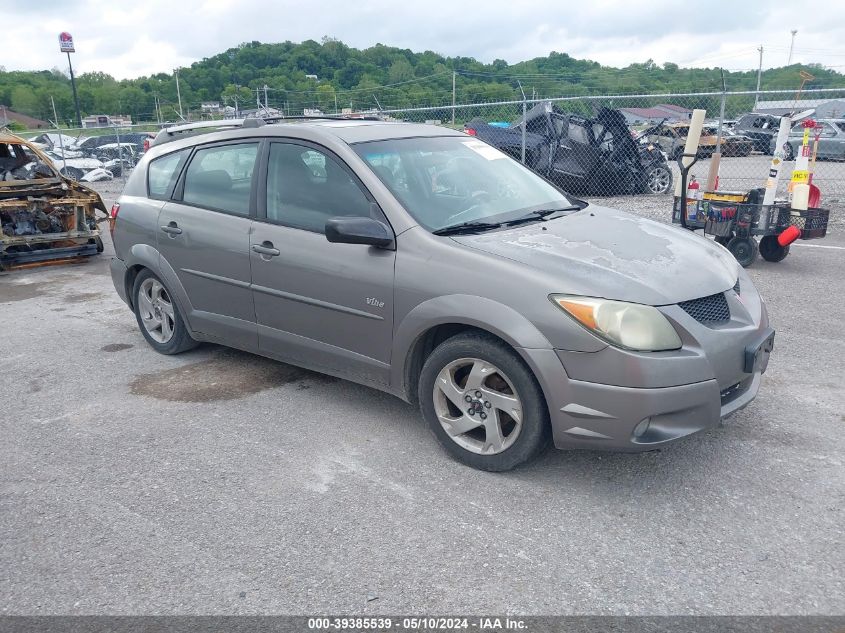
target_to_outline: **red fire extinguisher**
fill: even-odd
[[[687,203],[688,219],[694,220],[697,216],[698,202],[700,185],[693,174],[690,178],[687,189]]]

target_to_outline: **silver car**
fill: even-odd
[[[809,139],[810,153],[812,150],[816,135],[819,136],[817,155],[817,159],[845,160],[845,119],[817,119],[816,128],[810,130]],[[787,141],[783,146],[784,160],[792,160],[800,154],[803,143],[804,129],[803,122],[798,122],[791,129]],[[770,153],[774,153],[776,140],[772,138],[770,145]]]
[[[559,448],[649,450],[713,426],[755,398],[774,342],[765,307],[750,279],[725,248],[687,231],[571,198],[505,154],[461,132],[428,125],[336,120],[273,124],[249,121],[205,134],[190,125],[161,132],[131,177],[112,211],[115,257],[110,265],[116,290],[131,308],[149,345],[165,355],[186,351],[201,341],[219,343],[372,386],[415,404],[446,451],[464,463],[485,470],[505,471],[536,456],[550,440]]]

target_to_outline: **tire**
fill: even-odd
[[[549,415],[544,395],[531,371],[513,349],[494,337],[480,333],[467,333],[457,335],[440,344],[425,361],[420,376],[418,393],[422,415],[445,450],[458,461],[477,469],[496,472],[507,471],[536,457],[547,445],[550,435]],[[449,424],[450,418],[456,425]]]
[[[751,266],[756,259],[758,254],[758,245],[756,239],[752,237],[735,237],[728,242],[727,247],[743,268]]]
[[[645,193],[660,194],[664,194],[668,192],[672,189],[673,179],[671,170],[666,165],[659,165],[649,168],[644,181],[644,189]]]
[[[789,245],[784,247],[779,244],[776,236],[768,235],[762,238],[759,244],[759,252],[763,259],[770,262],[779,262],[786,258],[790,249]]]
[[[148,269],[144,269],[136,277],[132,292],[132,301],[137,322],[144,337],[153,349],[165,355],[177,354],[196,347],[199,343],[191,338],[178,307],[169,291],[160,279]]]
[[[727,237],[717,236],[714,238],[715,242],[721,245],[726,247],[733,238],[733,235]]]
[[[83,172],[77,168],[71,167],[66,167],[68,168],[61,169],[60,173],[66,177],[71,179],[77,181],[83,176]]]

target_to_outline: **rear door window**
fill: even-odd
[[[187,167],[183,188],[182,199],[183,203],[242,216],[249,216],[252,185],[252,178],[259,146],[257,142],[251,142],[209,147],[197,150]]]
[[[165,199],[169,197],[181,166],[191,150],[186,149],[157,158],[151,161],[148,168],[148,193],[149,197],[157,199]]]

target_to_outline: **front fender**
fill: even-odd
[[[551,343],[527,318],[513,308],[490,299],[464,294],[454,294],[432,298],[417,305],[399,322],[395,332],[391,357],[392,362],[390,383],[397,391],[407,393],[409,387],[406,383],[406,364],[416,343],[430,329],[439,325],[456,324],[474,327],[487,331],[505,341],[517,351],[536,374],[538,369],[524,349],[553,349]]]

